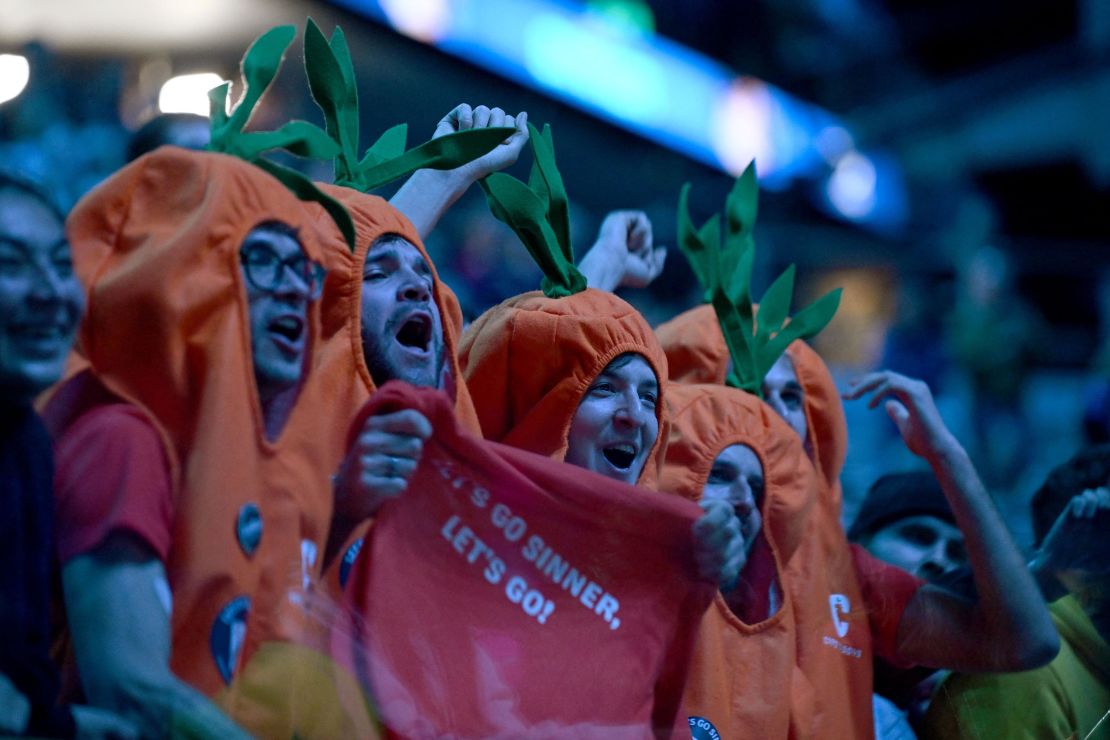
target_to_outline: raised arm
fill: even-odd
[[[579,269],[586,278],[590,287],[611,292],[620,287],[643,288],[650,284],[662,271],[667,253],[666,247],[654,247],[651,222],[642,211],[615,211],[608,214],[601,225],[597,239],[593,245],[580,261]]]
[[[528,140],[527,113],[522,112],[514,116],[505,113],[502,109],[459,104],[440,120],[432,139],[456,132],[477,128],[511,126],[517,129],[516,133],[489,153],[461,167],[450,170],[421,169],[412,174],[391,199],[390,203],[410,219],[422,239],[426,239],[451,205],[477,180],[491,173],[511,166]]]
[[[1060,641],[1039,591],[964,449],[945,426],[926,383],[887,371],[869,374],[853,384],[845,399],[870,398],[870,409],[882,402],[910,451],[928,461],[946,496],[964,538],[979,598],[973,602],[931,585],[923,585],[911,599],[898,625],[896,648],[900,657],[921,665],[970,672],[1022,671],[1048,663],[1057,653]]]
[[[113,535],[89,553],[74,558],[63,567],[62,579],[68,619],[83,686],[90,704],[119,712],[138,727],[142,737],[249,738],[246,734],[204,696],[174,676],[170,669],[170,614],[169,591],[162,563],[137,538],[126,534]]]

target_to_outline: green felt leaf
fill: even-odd
[[[385,131],[366,152],[364,157],[358,162],[358,171],[363,171],[404,154],[407,140],[407,124],[403,123],[394,126]]]
[[[755,250],[753,245],[740,252],[735,263],[731,267],[727,263],[723,266],[727,271],[726,276],[726,293],[734,305],[741,307],[743,303],[750,305],[752,301],[751,292],[751,280],[754,262]]]
[[[731,234],[751,234],[756,221],[758,208],[758,184],[754,159],[735,182],[726,199],[726,229]]]
[[[760,349],[759,364],[764,375],[792,342],[799,339],[809,339],[825,328],[835,315],[841,298],[842,289],[838,288],[831,291],[798,312],[783,329]]]
[[[365,192],[407,175],[418,169],[453,169],[484,155],[504,141],[515,130],[509,127],[492,127],[481,129],[474,129],[458,132],[430,140],[395,158],[370,167],[358,173],[357,188]]]
[[[343,143],[350,142],[350,149],[352,161],[357,157],[358,142],[360,133],[357,83],[354,74],[354,67],[349,48],[344,33],[337,25],[329,42],[336,61],[344,77],[345,99],[346,103],[340,111],[340,133],[343,138]]]
[[[784,272],[775,279],[765,292],[759,303],[758,322],[758,334],[762,337],[768,337],[772,334],[779,331],[789,314],[789,309],[794,287],[795,267],[792,263]]]
[[[319,203],[333,219],[351,250],[354,251],[356,239],[354,223],[345,208],[337,201],[318,189],[310,179],[299,172],[267,160],[259,159],[254,163],[280,181],[301,200]]]
[[[222,129],[226,124],[228,119],[227,110],[227,98],[230,90],[231,82],[225,82],[220,85],[211,89],[208,93],[210,113],[210,132],[214,134],[217,131]]]
[[[546,193],[548,220],[557,238],[559,246],[568,261],[574,261],[570,241],[569,208],[565,186],[556,165],[553,140],[550,124],[545,124],[542,134],[529,122],[530,140],[534,156],[534,164],[533,173],[538,173],[544,184]]]
[[[792,340],[811,337],[827,325],[839,305],[839,289],[823,297],[797,314],[786,324],[795,278],[794,266],[790,266],[764,293],[757,323],[751,292],[751,281],[755,255],[754,229],[758,202],[758,185],[753,162],[736,181],[726,200],[724,241],[720,236],[720,214],[716,215],[696,231],[688,211],[689,184],[685,185],[680,193],[678,215],[678,244],[688,258],[717,316],[732,362],[726,382],[730,385],[761,396],[763,378]]]
[[[564,297],[585,289],[586,279],[565,256],[557,244],[557,237],[547,220],[547,206],[533,190],[517,179],[503,173],[493,173],[480,181],[492,214],[513,229],[544,274],[544,279],[541,288],[548,297]]]
[[[276,76],[286,51],[296,35],[296,28],[290,25],[276,27],[262,34],[249,48],[242,61],[242,75],[244,83],[243,96],[231,115],[228,125],[232,131],[238,132],[243,130],[253,114],[255,107]]]
[[[326,132],[341,143],[340,109],[347,102],[347,91],[344,75],[329,43],[313,19],[309,18],[306,24],[304,43],[305,69],[311,95],[324,114]]]
[[[324,160],[333,158],[338,154],[339,148],[335,141],[322,130],[313,124],[303,121],[290,121],[276,131],[244,133],[238,138],[237,153],[249,161],[266,152],[278,149],[283,149],[297,156]]]

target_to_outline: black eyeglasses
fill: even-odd
[[[322,291],[326,270],[322,265],[309,259],[304,255],[299,253],[284,260],[280,259],[277,253],[266,244],[254,243],[241,247],[240,256],[249,282],[257,289],[269,292],[276,292],[281,284],[286,267],[290,269],[307,289],[310,300],[318,299]]]

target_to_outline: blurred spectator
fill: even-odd
[[[1106,721],[1110,704],[1110,535],[1110,445],[1083,451],[1053,471],[1032,500],[1032,514],[1037,550],[1031,566],[1051,604],[1053,618],[1062,638],[1060,654],[1047,666],[1033,671],[998,675],[955,674],[943,684],[927,715],[925,727],[928,737],[982,736],[1044,738],[1110,738],[1110,722]]]
[[[35,396],[61,377],[83,307],[83,294],[73,272],[64,230],[64,216],[47,195],[29,183],[0,173],[0,407],[0,493],[4,514],[0,524],[0,629],[5,637],[0,643],[0,732],[47,737],[69,737],[79,730],[84,734],[137,737],[128,724],[104,711],[58,705],[59,678],[48,654],[50,638],[50,589],[53,573],[53,456],[51,440],[31,404]]]
[[[948,338],[954,357],[966,375],[972,397],[972,428],[971,449],[988,487],[997,492],[1010,492],[1023,470],[1027,451],[1032,445],[1030,430],[1022,411],[1022,391],[1044,334],[1042,318],[1016,293],[1012,264],[1004,251],[985,245],[974,252],[960,270],[955,305],[948,319]]]
[[[202,116],[185,113],[159,114],[145,123],[131,136],[127,148],[127,161],[131,161],[164,145],[171,145],[188,149],[201,150],[208,144],[210,137],[210,121]]]
[[[885,474],[869,490],[849,531],[849,540],[865,547],[873,556],[904,569],[933,584],[955,589],[959,593],[970,596],[973,592],[963,534],[958,529],[950,506],[937,480],[930,471]],[[919,722],[937,685],[948,672],[929,669],[899,670],[879,658],[875,660],[875,717],[877,738],[902,738],[914,736],[911,727]]]

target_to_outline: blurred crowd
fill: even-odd
[[[881,347],[863,364],[822,362],[821,326],[805,327],[747,378],[735,324],[758,310],[697,266],[698,249],[717,258],[752,233],[735,229],[747,195],[729,195],[723,247],[697,229],[662,235],[656,214],[635,210],[602,214],[570,199],[563,220],[539,131],[499,108],[460,106],[443,117],[432,141],[496,126],[513,130],[504,140],[438,170],[418,169],[386,202],[339,182],[308,207],[290,193],[229,134],[194,115],[156,115],[132,131],[119,121],[120,71],[111,64],[83,65],[28,49],[53,80],[0,107],[0,363],[5,415],[0,463],[7,507],[3,620],[12,639],[0,653],[0,731],[37,736],[260,736],[431,735],[458,728],[418,722],[390,704],[378,670],[337,659],[337,624],[304,604],[327,593],[330,608],[368,618],[381,585],[359,550],[377,534],[368,522],[407,491],[441,432],[434,402],[411,388],[373,405],[387,380],[441,391],[460,430],[630,484],[683,495],[701,506],[658,515],[690,526],[691,566],[712,591],[688,596],[701,607],[681,712],[660,720],[664,678],[652,675],[656,712],[621,729],[711,737],[969,737],[1110,736],[1110,607],[1104,542],[1110,523],[1110,277],[1099,282],[1099,349],[1086,368],[1053,364],[1054,328],[1021,289],[1023,276],[1006,248],[980,242],[938,273],[896,275],[894,309],[881,323]],[[313,677],[278,690],[267,680],[300,672],[315,659],[267,651],[286,642],[328,657],[352,673],[374,711],[354,712],[342,680],[319,701],[342,704],[341,721],[285,711]],[[536,157],[526,193],[495,178],[528,144]],[[577,734],[568,725],[516,725],[519,734]],[[343,108],[320,82],[313,96],[341,122]],[[379,300],[371,287],[403,274],[409,282]],[[774,684],[775,668],[761,650],[803,675]],[[228,515],[236,525],[216,537],[204,525]],[[342,408],[324,424],[305,409]],[[460,179],[448,195],[438,190],[440,173]],[[281,160],[320,180],[320,166]],[[327,197],[350,219],[350,236]],[[518,468],[542,480],[543,466]]]

